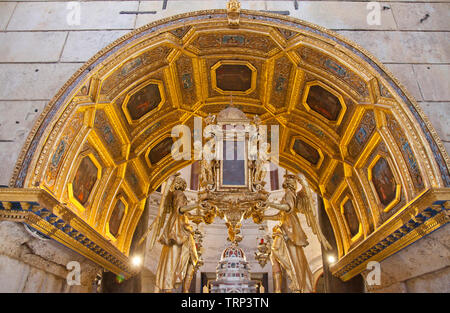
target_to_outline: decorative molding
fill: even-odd
[[[48,237],[53,239],[77,252],[114,273],[123,275],[127,278],[137,274],[132,269],[128,257],[122,253],[106,239],[100,235],[85,222],[80,218],[45,191],[40,189],[1,188],[0,191],[0,220],[6,220],[24,223],[33,229]]]
[[[447,189],[430,189],[413,201],[409,203],[395,215],[392,217],[360,244],[351,250],[345,255],[335,264],[331,268],[332,274],[346,281],[365,270],[368,262],[372,261],[376,261],[380,262],[384,259],[439,228],[445,226],[450,220],[450,191]]]
[[[219,111],[229,104],[229,93],[214,87],[214,64],[252,64],[252,87],[244,92],[233,92],[233,103],[249,116],[258,114],[265,125],[280,125],[280,165],[292,172],[305,174],[314,189],[322,193],[339,248],[340,265],[350,263],[355,251],[363,245],[369,250],[391,234],[380,235],[415,203],[439,190],[448,192],[450,186],[449,159],[442,144],[418,105],[393,75],[367,51],[339,35],[322,27],[292,18],[268,13],[234,9],[238,19],[225,9],[186,13],[148,24],[122,37],[100,51],[75,73],[48,104],[32,129],[17,161],[10,186],[20,188],[40,188],[57,202],[50,205],[74,216],[68,221],[70,227],[80,227],[88,238],[119,258],[125,257],[144,198],[172,173],[187,165],[192,161],[175,162],[169,155],[153,165],[148,159],[148,152],[170,133],[170,128],[177,124],[191,125],[193,116],[204,117]],[[350,189],[359,206],[364,203],[368,221],[374,218],[373,225],[364,225],[362,238],[343,249],[337,204],[326,190],[338,162],[344,166],[345,178],[337,181]],[[0,196],[5,196],[1,211],[5,218],[22,221],[81,253],[89,255],[107,268],[115,267],[86,248],[44,217],[12,202],[29,202],[29,189],[2,190]],[[88,143],[102,167],[102,177],[92,195],[92,203],[85,208],[86,216],[76,210],[67,197],[67,189],[77,165],[74,161],[84,152]],[[403,187],[399,200],[389,212],[383,212],[370,185],[367,167],[382,144],[385,154],[392,162],[392,170],[400,179],[396,182]],[[142,185],[142,194],[131,196],[129,207],[132,218],[128,224],[126,239],[116,246],[105,238],[105,224],[117,191],[131,183],[129,177],[136,178],[135,185]],[[130,95],[147,82],[157,83],[163,99],[158,107],[137,121],[132,121],[123,110]],[[314,81],[336,96],[343,107],[334,124],[309,108],[301,93],[310,87]],[[411,180],[405,157],[397,146],[397,136],[390,134],[386,120],[392,118],[398,123],[417,163],[417,174],[423,178],[423,188],[408,187]],[[105,110],[107,122],[120,143],[121,154],[114,159],[111,146],[105,144],[95,130],[95,118],[99,110]],[[317,167],[292,154],[290,140],[296,137],[308,140],[321,156]],[[364,129],[370,133],[351,158],[347,150],[360,125],[365,122],[364,113],[373,111],[375,125]],[[180,55],[193,64],[182,68],[183,74],[192,71],[183,82],[175,78]],[[397,251],[407,244],[402,235],[387,251]],[[195,97],[184,100],[183,85],[195,92]],[[127,166],[139,164],[135,169],[137,174],[125,178]],[[359,271],[349,268],[341,277],[349,278]],[[287,80],[274,85],[275,71]],[[270,100],[281,95],[284,100],[274,106]],[[309,47],[307,55],[296,53],[300,47]],[[437,213],[424,221],[429,224],[441,213]],[[198,46],[200,38],[213,46]],[[11,199],[14,190],[24,198]],[[58,154],[52,169],[52,159],[58,150]],[[353,179],[358,188],[352,187],[349,176]],[[430,206],[441,198],[423,204]],[[306,57],[318,62],[307,62]],[[48,208],[38,201],[43,210]],[[278,89],[284,93],[273,94]]]

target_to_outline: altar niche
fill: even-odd
[[[225,187],[247,187],[247,163],[245,143],[243,140],[234,139],[236,140],[223,140],[223,158],[221,174],[222,173],[221,185]]]

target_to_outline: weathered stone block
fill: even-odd
[[[44,108],[47,102],[45,101],[0,101],[0,112],[7,112],[9,113],[0,115],[0,140],[17,140],[23,143],[38,117]]]
[[[415,74],[414,73],[413,68],[411,64],[386,64],[386,66],[394,75],[407,89],[410,94],[419,102],[422,98]]]
[[[367,29],[390,30],[396,29],[396,25],[391,10],[380,10],[380,24],[370,25],[368,21],[368,14],[374,10],[368,6],[367,2],[326,1],[298,1],[298,10],[295,10],[292,1],[271,1],[267,3],[267,10],[276,10],[274,11],[286,10],[290,10],[290,16],[314,23],[327,28],[336,30],[341,29]]]
[[[27,281],[26,285],[24,287],[23,292],[28,293],[33,293],[40,292],[42,286],[45,278],[45,274],[46,273],[41,270],[31,267],[29,275],[28,273]]]
[[[65,284],[65,281],[52,275],[46,275],[43,284],[42,284],[40,292],[45,293],[50,293],[61,292],[62,288],[62,285]]]
[[[8,186],[12,173],[21,150],[24,142],[16,142],[0,142],[0,150],[2,151],[0,154],[1,159],[0,168],[0,185]]]
[[[80,290],[89,290],[92,283],[100,267],[91,261],[52,240],[40,240],[29,235],[22,224],[12,222],[2,221],[0,224],[0,257],[0,273],[10,267],[17,268],[13,275],[9,277],[10,284],[15,286],[14,292],[20,291],[29,292],[60,292],[64,290],[68,291],[72,288],[66,288],[66,278],[68,274],[67,264],[72,261],[76,261],[80,263],[81,275]],[[27,273],[26,283],[22,285],[23,278],[20,273]],[[30,268],[29,272],[26,267]]]
[[[30,266],[19,261],[4,255],[0,255],[0,292],[4,293],[5,292],[9,293],[22,292],[25,286],[27,278],[29,274],[30,270]]]
[[[447,152],[450,152],[450,123],[447,121],[450,121],[450,102],[421,102],[420,105],[424,112],[426,114],[432,125],[443,142],[446,147]]]
[[[173,15],[195,11],[213,9],[225,9],[226,7],[227,0],[217,0],[203,1],[196,0],[192,1],[167,1],[167,7],[164,11],[162,8],[163,1],[141,1],[139,7],[139,11],[143,12],[156,11],[156,14],[141,14],[137,16],[136,23],[136,29],[147,24]],[[245,2],[242,2],[241,5],[243,9],[250,3],[257,2],[263,2],[261,1],[249,1]]]
[[[396,283],[387,287],[379,289],[369,290],[369,292],[376,293],[406,293],[407,291],[405,284],[402,282],[398,283]]]
[[[450,267],[446,267],[445,269],[424,275],[410,280],[406,281],[406,287],[408,292],[425,293],[450,293]]]
[[[0,184],[4,185],[8,185],[11,174],[23,145],[29,133],[46,104],[46,101],[0,101],[0,112],[8,112],[8,114],[0,114],[0,141],[0,157],[2,161],[0,164]]]
[[[382,288],[416,277],[441,269],[450,265],[450,252],[447,246],[442,243],[442,238],[448,238],[450,231],[449,226],[445,226],[428,235],[394,254],[380,262],[381,266],[381,286]]]
[[[395,63],[450,63],[450,42],[448,39],[448,33],[444,32],[407,32],[373,31],[337,31],[342,35],[362,46],[382,62]]]

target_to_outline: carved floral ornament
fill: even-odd
[[[263,125],[280,125],[279,165],[294,173],[303,173],[314,190],[322,195],[339,251],[339,259],[330,270],[344,281],[361,272],[368,261],[382,259],[447,223],[450,180],[448,156],[440,140],[415,101],[383,65],[366,51],[344,38],[319,26],[288,17],[240,9],[237,1],[231,1],[227,9],[187,13],[148,24],[119,39],[99,52],[68,80],[47,106],[31,132],[18,159],[9,188],[0,190],[0,219],[21,221],[116,273],[134,274],[127,263],[130,244],[148,194],[154,191],[169,175],[190,164],[192,160],[174,161],[162,141],[169,137],[172,127],[179,124],[193,125],[193,116],[206,117],[226,108],[232,93],[234,105],[251,119],[258,114]],[[88,155],[97,170],[91,181],[73,180],[76,176],[84,178],[72,161],[82,162],[81,155]],[[346,207],[345,195],[349,200],[362,230],[352,231]],[[118,200],[125,202],[123,220],[109,224]],[[107,225],[119,225],[115,240],[111,240]],[[382,199],[391,190],[395,191],[394,199],[384,206]],[[331,101],[317,102],[314,94],[327,94]],[[246,65],[247,69],[233,66],[212,68],[215,64]],[[78,200],[87,188],[89,196],[85,203]],[[139,86],[148,87],[151,95],[139,93]],[[386,164],[373,158],[385,154]],[[238,77],[233,83],[227,82],[227,77]],[[306,89],[313,94],[305,97]]]

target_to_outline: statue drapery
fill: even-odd
[[[156,292],[169,292],[181,285],[183,286],[183,292],[188,292],[195,270],[195,267],[198,261],[198,256],[194,239],[194,230],[190,225],[186,213],[191,210],[195,209],[197,205],[189,205],[184,191],[186,188],[186,183],[184,179],[176,175],[166,183],[160,205],[159,213],[152,226],[153,233],[151,239],[150,248],[152,248],[157,237],[162,246],[162,250],[158,265],[156,276]]]
[[[306,187],[303,183],[300,191],[296,194],[298,176],[292,175],[286,175],[283,184],[285,193],[280,203],[267,203],[267,207],[274,208],[280,212],[275,215],[265,215],[263,218],[279,220],[279,224],[274,227],[273,232],[273,241],[271,251],[271,257],[274,280],[274,292],[281,292],[281,279],[282,281],[281,269],[283,268],[291,281],[290,289],[295,292],[312,292],[313,276],[304,252],[303,248],[308,245],[307,237],[302,228],[299,218],[298,213],[304,213],[307,217],[309,223],[321,242],[326,248],[331,247],[321,233],[313,214],[309,196],[306,191]]]

